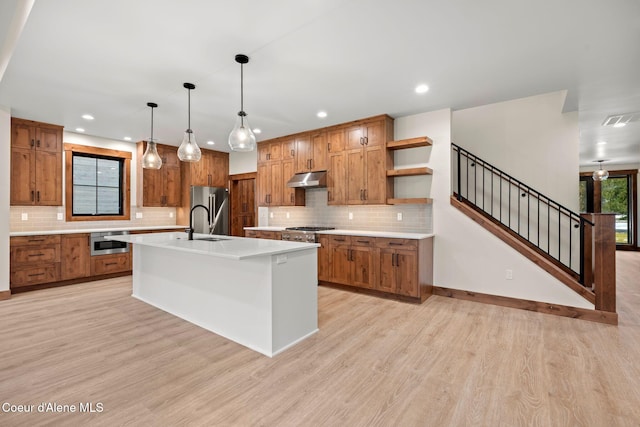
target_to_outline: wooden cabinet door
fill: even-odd
[[[271,171],[270,164],[266,163],[259,163],[257,169],[257,201],[258,206],[269,206],[269,198],[271,186]]]
[[[312,149],[310,166],[312,171],[322,171],[327,170],[327,137],[326,132],[320,132],[322,133],[315,134],[311,136],[311,151]]]
[[[304,134],[296,137],[296,154],[295,173],[301,173],[308,172],[310,168],[311,157],[313,152],[311,147],[311,143],[310,139],[309,134]]]
[[[35,150],[28,148],[12,148],[11,152],[10,203],[12,205],[31,205],[35,204],[35,189],[36,185],[35,178],[36,174]]]
[[[384,147],[386,143],[386,139],[385,124],[384,120],[374,122],[370,122],[363,125],[364,130],[363,135],[365,138],[365,146],[369,147],[376,146],[380,146]]]
[[[345,165],[346,153],[342,152],[337,153],[331,153],[329,156],[329,162],[327,174],[327,197],[329,205],[345,205],[346,203],[347,170]]]
[[[363,186],[365,190],[364,195],[364,204],[386,204],[386,188],[387,182],[385,157],[386,159],[386,151],[384,146],[378,146],[364,149],[364,164],[365,182]]]
[[[416,251],[396,250],[396,291],[398,294],[416,297],[419,297],[418,274],[418,266],[417,253]]]
[[[257,161],[260,162],[265,162],[269,161],[270,147],[268,142],[264,142],[257,145],[258,158]]]
[[[62,156],[61,152],[37,150],[35,154],[36,204],[47,206],[62,206]]]
[[[375,286],[375,259],[376,249],[363,246],[351,246],[351,283],[355,286],[373,289]]]
[[[362,148],[357,150],[351,150],[346,152],[347,159],[346,163],[347,167],[347,204],[364,204],[363,193],[365,187],[364,182],[364,173],[363,152]]]
[[[346,140],[345,149],[349,150],[354,149],[359,149],[363,147],[363,143],[364,133],[362,127],[359,125],[349,127],[345,131],[345,138]]]
[[[215,153],[209,154],[209,161],[210,169],[209,173],[210,175],[209,186],[217,187],[221,187],[228,188],[228,157]]]
[[[294,160],[283,160],[281,163],[283,179],[282,195],[282,199],[281,206],[295,206],[295,188],[290,188],[286,185],[288,180],[293,176],[294,172]]]
[[[378,290],[386,292],[395,293],[396,291],[396,279],[395,256],[395,249],[381,248],[379,251],[379,263],[377,287]]]
[[[332,245],[330,253],[331,261],[331,281],[337,283],[348,285],[351,285],[351,271],[350,250],[348,245]]]
[[[269,193],[270,191],[269,206],[278,206],[282,205],[283,201],[283,189],[284,185],[283,180],[283,171],[281,162],[273,162],[268,165],[271,171],[270,172],[271,180]]]
[[[35,149],[35,128],[33,125],[21,122],[16,120],[12,120],[11,128],[12,132],[11,139],[11,144],[12,148]]]
[[[164,171],[164,195],[163,206],[172,207],[177,207],[181,206],[181,181],[180,168],[168,167]]]
[[[164,195],[163,188],[163,178],[164,172],[162,168],[158,170],[152,169],[143,169],[143,205],[146,207],[161,207]]]
[[[180,168],[180,162],[177,155],[177,147],[161,145],[157,145],[159,155],[162,157],[163,163],[162,167],[176,168]]]
[[[209,171],[208,173],[209,166],[209,162],[208,155],[204,154],[199,162],[193,162],[189,164],[184,166],[190,168],[190,181],[189,186],[209,186]]]
[[[335,129],[327,132],[327,149],[328,153],[339,153],[345,150],[345,129]]]
[[[269,144],[269,161],[277,161],[282,160],[282,145],[280,141],[274,141]]]
[[[55,153],[62,153],[62,129],[58,128],[38,127],[35,129],[36,141],[36,149]]]
[[[63,235],[61,241],[61,279],[65,280],[86,277],[90,276],[90,247],[89,234],[75,234]]]
[[[323,281],[331,281],[331,265],[330,256],[331,254],[329,245],[330,245],[329,237],[325,235],[320,235],[318,238],[318,242],[322,246],[318,248],[318,252],[317,256],[318,262],[318,280]]]
[[[291,139],[287,139],[283,140],[281,144],[282,148],[282,160],[288,160],[295,159],[296,149],[296,142],[294,138],[289,138]]]

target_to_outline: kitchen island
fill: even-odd
[[[133,244],[133,297],[265,355],[272,357],[317,332],[317,244],[300,243],[224,236],[194,235],[194,240],[187,240],[185,232],[109,236],[112,240],[125,241]]]

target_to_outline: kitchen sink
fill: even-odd
[[[212,237],[204,237],[202,238],[194,238],[193,240],[209,241],[212,242],[223,240],[228,240],[228,239]]]

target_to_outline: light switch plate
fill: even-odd
[[[169,212],[169,217],[172,218],[174,217],[174,213],[173,212]]]
[[[272,212],[270,212],[269,215],[270,218],[274,218],[274,213]]]
[[[143,213],[141,212],[136,212],[136,216],[135,214],[136,219],[140,219],[143,218]]]
[[[21,220],[23,221],[27,221],[28,219],[28,213],[22,213],[21,216]]]
[[[58,214],[57,212],[57,220],[63,220],[64,218],[64,217],[63,213],[59,212]]]
[[[505,278],[508,280],[512,280],[513,278],[513,270],[509,269],[507,269],[505,274]]]
[[[351,212],[348,213],[348,218],[349,220],[353,220],[353,213]]]

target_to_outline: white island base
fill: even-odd
[[[263,354],[272,357],[318,331],[317,320],[317,250],[316,246],[284,253],[233,259],[177,250],[173,247],[149,246],[132,241],[134,254],[133,263],[133,297]],[[210,242],[197,242],[204,246]]]

